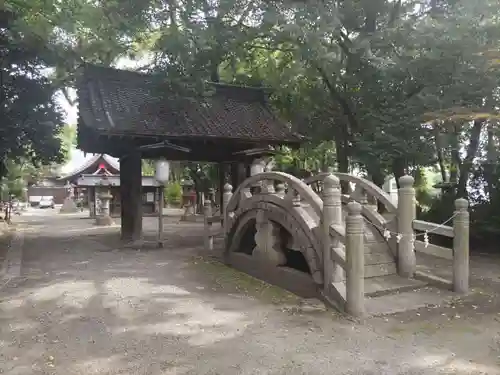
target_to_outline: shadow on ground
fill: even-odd
[[[452,307],[434,308],[424,320],[425,312],[372,319],[357,324],[330,312],[307,314],[288,308],[297,301],[286,293],[271,292],[260,284],[242,283],[237,273],[228,274],[221,267],[201,259],[202,227],[198,224],[184,224],[172,218],[166,227],[166,244],[163,250],[140,251],[121,248],[116,228],[96,228],[89,220],[56,217],[25,222],[23,280],[17,281],[0,291],[0,372],[7,374],[232,374],[453,374],[498,374],[500,321],[497,312],[486,311],[479,315],[468,310],[459,318],[451,317]],[[154,221],[145,224],[147,236],[154,238]]]

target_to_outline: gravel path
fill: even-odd
[[[254,294],[241,291],[225,279],[218,279],[202,261],[192,261],[202,241],[198,224],[177,224],[175,219],[170,219],[166,249],[143,251],[128,249],[113,249],[117,228],[97,229],[87,220],[48,213],[44,216],[27,217],[24,232],[23,280],[11,283],[0,291],[0,373],[12,375],[29,374],[177,374],[288,374],[500,374],[500,309],[464,304],[437,308],[433,311],[370,319],[355,323],[330,312],[307,313],[287,308]],[[492,294],[486,290],[481,303],[487,304]]]

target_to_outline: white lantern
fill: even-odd
[[[161,159],[156,162],[155,169],[155,179],[161,184],[165,184],[169,179],[169,162]]]

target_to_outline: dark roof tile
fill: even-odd
[[[240,140],[263,141],[277,143],[298,143],[303,138],[291,130],[289,124],[279,120],[272,112],[265,102],[265,93],[263,89],[249,88],[227,85],[215,84],[215,93],[210,96],[180,96],[164,93],[160,94],[161,86],[154,76],[128,71],[92,66],[86,66],[77,84],[79,104],[80,123],[99,132],[123,135],[148,135],[170,137],[221,138]]]

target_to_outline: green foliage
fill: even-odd
[[[150,160],[144,160],[143,158],[142,163],[142,175],[145,176],[154,176],[155,174],[155,168],[154,161]]]
[[[71,150],[76,146],[76,126],[68,125],[66,124],[60,132],[58,136],[61,142],[61,151],[64,156],[64,161],[68,161],[70,157]]]
[[[8,0],[6,6],[16,17],[1,12],[0,22],[9,24],[8,32],[2,31],[0,49],[5,70],[1,112],[3,135],[0,139],[0,158],[29,158],[46,163],[60,162],[66,154],[71,136],[64,133],[59,112],[52,101],[53,90],[72,84],[76,66],[84,61],[111,65],[120,57],[150,56],[149,71],[166,73],[173,87],[183,88],[183,82],[195,82],[195,89],[203,89],[205,80],[269,87],[272,91],[269,101],[279,115],[311,140],[298,150],[281,149],[275,160],[278,169],[292,172],[325,170],[331,166],[342,172],[360,170],[380,185],[388,175],[414,174],[421,215],[436,221],[449,216],[455,196],[468,196],[473,205],[474,231],[491,233],[495,222],[492,207],[498,207],[500,192],[498,167],[500,139],[499,117],[500,57],[500,6],[497,0],[439,0],[373,0],[305,2],[226,0],[211,1],[191,0],[150,0],[141,2],[126,0],[92,2],[81,0],[68,2],[31,0],[27,1]],[[186,178],[193,180],[198,191],[205,192],[218,184],[216,166],[200,163],[177,163],[172,169],[171,178],[176,181]],[[435,168],[443,183],[442,194],[436,197],[423,170]],[[170,199],[180,199],[181,190],[179,183],[166,187],[175,191]],[[143,174],[154,174],[152,163],[143,162]],[[49,81],[41,72],[42,68],[53,68]]]
[[[331,141],[325,141],[321,142],[312,142],[305,144],[300,150],[291,150],[285,147],[281,148],[279,153],[274,158],[276,169],[283,171],[299,170],[318,171],[327,171],[329,167],[335,167],[336,162],[335,151],[335,147]]]
[[[170,182],[165,188],[165,194],[166,200],[169,204],[174,205],[178,205],[181,203],[182,197],[182,188],[179,182]]]
[[[18,27],[18,22],[21,18],[19,13],[2,10],[0,14],[0,62],[1,66],[0,77],[1,85],[0,108],[0,116],[2,123],[0,141],[0,177],[7,175],[6,161],[24,158],[37,165],[64,161],[64,154],[61,149],[61,140],[58,136],[62,130],[63,126],[60,110],[53,101],[54,88],[49,80],[43,75],[43,68],[47,66],[44,57],[47,51],[47,46],[39,43]]]

